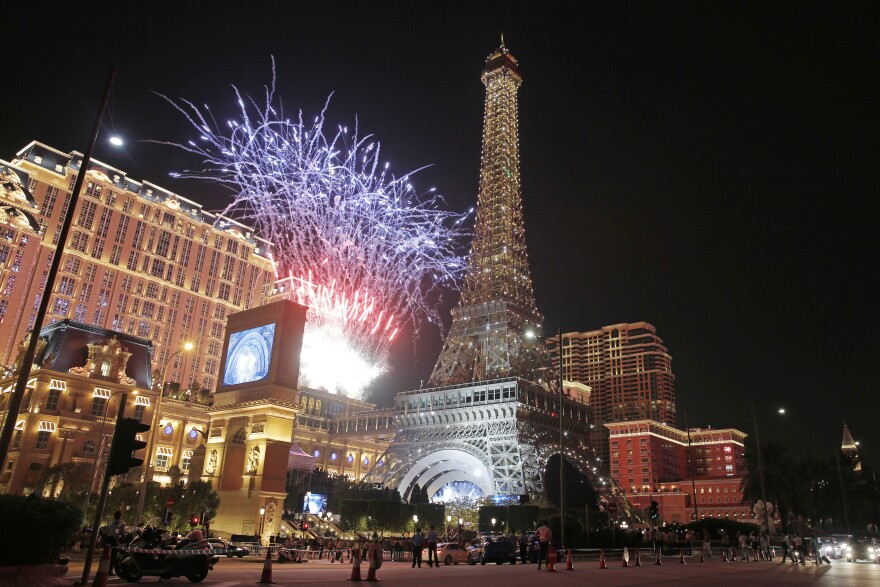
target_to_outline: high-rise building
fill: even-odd
[[[674,427],[677,422],[675,407],[674,378],[671,365],[672,359],[653,325],[645,322],[613,324],[593,331],[563,333],[561,337],[562,373],[565,380],[583,383],[591,388],[590,400],[592,420],[595,424],[592,438],[594,445],[607,462],[608,454],[608,430],[601,424],[634,420],[652,420]],[[555,337],[547,340],[548,350],[554,363],[559,364],[559,340]]]
[[[163,365],[174,355],[167,379],[189,388],[213,389],[218,372],[226,314],[264,304],[274,282],[270,243],[257,237],[251,229],[228,218],[212,214],[198,204],[151,183],[131,179],[123,172],[93,159],[73,213],[73,221],[54,286],[45,325],[67,319],[151,340],[154,346],[154,365]],[[76,177],[83,157],[77,152],[65,153],[35,141],[23,148],[5,169],[18,175],[35,201],[42,239],[20,230],[0,250],[0,364],[9,366],[15,360],[18,344],[34,326],[35,316]],[[196,346],[190,353],[175,353],[188,340]]]

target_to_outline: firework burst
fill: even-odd
[[[424,167],[396,178],[380,160],[380,144],[370,135],[360,136],[356,123],[351,134],[344,125],[329,134],[324,131],[329,99],[310,125],[304,122],[301,110],[292,122],[275,101],[275,71],[272,63],[272,81],[261,104],[233,88],[239,106],[235,118],[219,124],[207,106],[199,108],[191,102],[163,97],[182,113],[199,135],[186,143],[168,143],[201,157],[204,170],[175,172],[172,176],[217,182],[232,188],[234,197],[221,214],[251,225],[263,238],[273,241],[278,289],[310,308],[302,359],[302,384],[359,397],[367,384],[387,369],[387,349],[404,324],[411,324],[416,334],[423,319],[439,324],[439,293],[445,288],[455,288],[466,264],[461,254],[466,214],[447,212],[443,198],[432,189],[423,195],[416,192],[410,178]]]

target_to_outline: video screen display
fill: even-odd
[[[230,334],[222,385],[227,386],[257,381],[267,378],[271,360],[275,328],[275,323],[257,327]]]
[[[326,496],[323,494],[307,493],[304,499],[304,503],[303,512],[315,515],[318,515],[324,511],[326,507]]]

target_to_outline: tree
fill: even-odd
[[[779,511],[783,526],[783,531],[787,531],[787,517],[789,513],[803,513],[800,500],[803,483],[798,469],[784,446],[778,442],[772,441],[761,445],[761,468],[754,445],[747,445],[745,456],[747,470],[741,484],[741,489],[744,501],[755,502],[762,500],[761,475],[763,471],[764,492],[767,501],[775,504]]]

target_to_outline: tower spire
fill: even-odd
[[[486,91],[479,192],[474,232],[465,280],[458,306],[451,312],[454,320],[428,385],[436,386],[507,377],[518,377],[535,382],[548,382],[546,367],[549,362],[540,329],[544,318],[536,308],[527,259],[521,195],[518,130],[517,92],[522,82],[517,61],[504,46],[502,33],[501,47],[487,58],[482,78]]]

